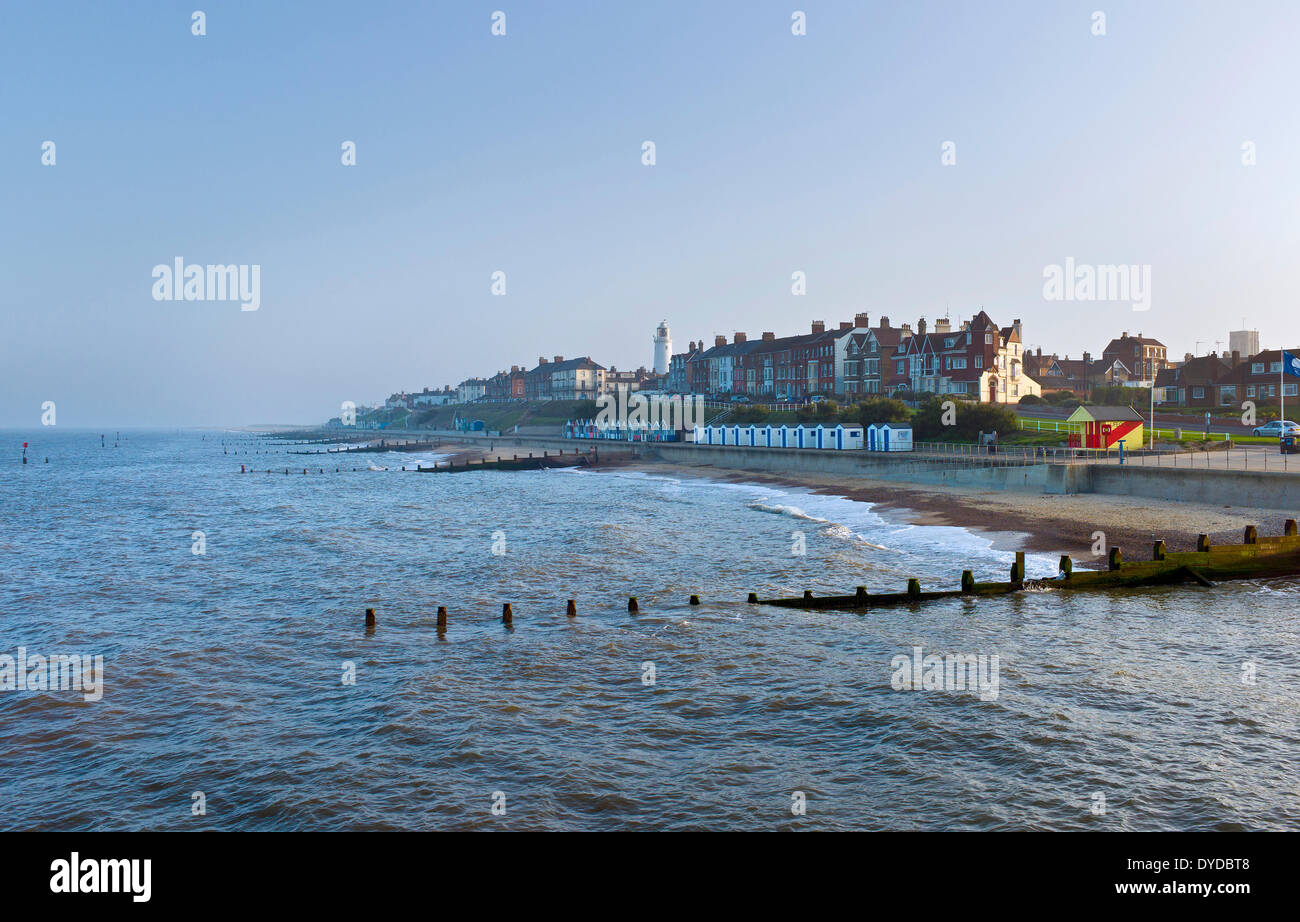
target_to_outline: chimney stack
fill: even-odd
[[[856,328],[863,329],[869,328],[869,316],[866,312],[855,314],[854,324]]]
[[[1239,350],[1233,350],[1231,354],[1231,361],[1232,367],[1237,367],[1241,362],[1241,355]]]
[[[949,317],[943,317],[941,318],[937,318],[935,324],[935,333],[946,333],[951,332],[951,325]]]
[[[888,317],[882,315],[879,322],[881,329],[890,329],[890,321]]]
[[[715,335],[715,347],[723,346],[727,344],[727,340],[725,335]]]
[[[775,340],[775,333],[768,331],[764,331],[761,336],[762,341],[767,342],[771,342]]]
[[[558,364],[564,362],[563,356],[558,355],[554,357],[554,362]]]
[[[539,357],[538,362],[539,365],[543,365],[548,363],[548,360],[544,357]]]
[[[925,335],[927,327],[926,318],[922,317],[918,320],[917,329],[917,335]]]
[[[825,332],[825,321],[813,321],[811,325],[811,330],[812,334],[820,334]]]
[[[854,328],[854,324],[851,322],[839,322],[839,327],[840,331],[851,330]]]
[[[738,344],[746,343],[747,339],[747,334],[744,332],[736,332],[734,335],[734,342]]]

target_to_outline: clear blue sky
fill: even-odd
[[[1075,356],[1127,330],[1161,338],[1175,355],[1213,348],[1245,320],[1267,344],[1300,344],[1295,314],[1300,225],[1299,3],[1088,2],[675,2],[191,3],[5,3],[0,51],[0,426],[38,426],[42,400],[56,400],[60,426],[126,426],[316,421],[337,413],[342,399],[368,403],[398,389],[437,386],[550,355],[590,355],[607,366],[649,365],[654,324],[667,317],[677,346],[717,333],[800,332],[815,318],[834,324],[861,310],[899,322],[945,313],[957,321],[983,307],[1003,324],[1022,317],[1027,344]],[[1044,302],[1042,268],[1070,255],[1080,262],[1151,264],[1153,307]],[[179,256],[190,262],[260,264],[262,309],[243,313],[235,303],[153,301],[151,268]],[[791,9],[807,11],[808,35],[790,35]],[[808,296],[790,295],[790,272],[808,273]],[[506,10],[508,35],[489,35],[492,10]],[[507,271],[508,295],[491,296],[490,273]],[[641,141],[656,141],[658,165],[641,166]],[[342,141],[356,141],[358,166],[340,165]],[[193,9],[207,12],[207,36],[190,35]],[[1107,12],[1107,36],[1090,33],[1092,10]],[[57,142],[57,166],[40,165],[43,141]],[[943,141],[957,142],[957,166],[940,165]],[[1241,165],[1244,140],[1257,143],[1257,166]]]

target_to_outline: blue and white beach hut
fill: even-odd
[[[853,425],[846,427],[840,423],[833,431],[834,435],[834,446],[837,450],[858,449],[863,448],[863,431],[861,427]]]

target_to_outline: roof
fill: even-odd
[[[1077,408],[1066,421],[1070,422],[1091,421],[1105,422],[1128,421],[1143,421],[1143,416],[1131,407],[1107,406],[1088,406],[1084,405]]]

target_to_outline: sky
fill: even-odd
[[[1127,331],[1161,339],[1174,357],[1226,347],[1229,329],[1259,329],[1262,346],[1300,345],[1295,315],[1300,164],[1300,2],[1018,1],[873,3],[808,0],[728,2],[188,2],[4,3],[0,46],[0,427],[35,427],[53,400],[59,425],[97,427],[312,423],[337,415],[345,399],[361,404],[563,354],[625,369],[651,364],[654,325],[667,318],[676,349],[717,335],[806,332],[812,320],[968,318],[982,308],[1003,326],[1020,317],[1026,345],[1076,357]],[[260,266],[260,307],[250,312],[231,300],[155,300],[154,266],[184,263]],[[1045,300],[1044,269],[1064,262],[1150,266],[1150,309],[1119,300]],[[792,11],[805,12],[806,35],[792,35]],[[206,35],[192,35],[194,9],[204,11]],[[506,35],[491,34],[495,10],[505,12]],[[806,295],[792,294],[793,272],[806,274]],[[356,165],[342,164],[345,141],[355,143]],[[505,272],[506,294],[492,294],[495,271]],[[643,141],[655,142],[655,164],[643,164]]]

